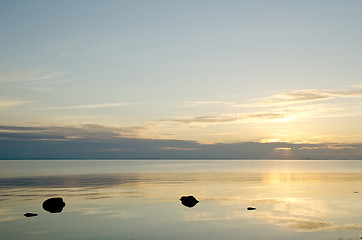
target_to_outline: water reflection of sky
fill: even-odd
[[[179,172],[172,172],[89,174],[74,174],[50,176],[27,176],[0,178],[0,239],[39,239],[182,239],[186,238],[211,239],[241,239],[359,239],[362,233],[362,173],[354,172],[244,172]],[[61,214],[50,214],[41,209],[41,204],[46,198],[61,196],[67,204]],[[184,196],[193,195],[201,202],[192,208],[183,207],[178,199]],[[36,212],[38,216],[28,219],[22,215],[27,212]],[[246,211],[247,206],[254,206],[256,211]]]

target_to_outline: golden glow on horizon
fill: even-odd
[[[269,143],[280,142],[284,142],[282,140],[275,138],[273,139],[263,139],[259,142],[264,143]]]
[[[276,156],[279,156],[285,158],[292,158],[293,156],[293,152],[292,148],[288,148],[284,147],[286,148],[274,148],[274,153],[278,155]]]

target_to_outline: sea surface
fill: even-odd
[[[57,240],[183,240],[188,239],[201,240],[240,239],[251,240],[272,239],[279,240],[305,239],[320,240],[362,239],[362,161],[342,160],[338,161],[292,160],[10,160],[2,160],[0,164],[0,240],[32,239]],[[62,197],[66,205],[60,213],[51,213],[43,209],[42,204],[45,200],[53,197]],[[193,207],[184,206],[179,199],[183,196],[194,196],[199,202]],[[36,213],[38,216],[24,217],[24,213]]]

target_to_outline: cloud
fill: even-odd
[[[63,73],[59,72],[54,72],[49,74],[48,74],[37,77],[30,79],[29,80],[29,81],[33,81],[46,80],[51,79],[58,76],[63,75]]]
[[[184,151],[189,151],[194,150],[193,148],[189,148],[175,147],[164,147],[160,149],[165,150],[169,150]]]
[[[333,150],[348,149],[358,149],[358,148],[354,146],[339,145],[334,144],[330,144],[330,145],[319,146],[315,146],[311,147],[310,146],[302,147],[298,148],[301,150],[316,150],[329,149]]]
[[[328,144],[273,142],[251,142],[202,144],[195,141],[166,139],[168,140],[141,138],[141,134],[148,129],[142,126],[131,126],[127,127],[107,126],[92,124],[84,124],[76,126],[63,126],[59,125],[35,127],[15,126],[0,126],[0,159],[19,158],[207,158],[265,159],[362,159],[362,144]]]
[[[202,116],[190,118],[171,119],[167,119],[159,120],[157,121],[166,122],[172,122],[185,124],[200,123],[223,123],[234,122],[242,120],[251,119],[259,119],[266,120],[281,119],[287,117],[286,113],[279,113],[267,112],[265,113],[256,113],[240,115],[230,115],[208,116]]]
[[[123,106],[135,105],[137,103],[132,103],[121,102],[117,103],[111,103],[97,104],[79,105],[65,106],[47,107],[42,109],[53,110],[72,110],[87,109],[106,108],[118,107]]]
[[[331,96],[348,97],[362,97],[362,89],[356,89],[354,90],[327,90],[325,91],[326,93],[331,95]]]
[[[64,77],[67,73],[56,71],[52,72],[44,73],[44,71],[34,70],[26,70],[14,68],[8,72],[4,72],[0,73],[0,83],[22,83],[34,85],[51,84],[65,83],[77,80],[76,78]],[[37,88],[35,87],[31,90],[40,90],[38,91],[46,90],[50,91],[50,88]]]
[[[52,88],[45,88],[33,87],[29,89],[39,91],[49,92],[55,90]]]
[[[330,96],[329,95],[322,92],[320,92],[312,90],[297,90],[299,91],[295,91],[288,93],[277,94],[272,96],[271,97],[256,103],[258,105],[262,105],[283,104],[287,104],[299,102],[306,102],[311,101],[322,100],[330,98]]]
[[[286,104],[291,104],[295,103],[306,102],[330,99],[336,97],[362,97],[362,89],[358,88],[359,89],[345,90],[332,90],[328,89],[324,90],[298,90],[290,92],[278,94],[274,95],[263,100],[258,101],[253,105],[259,105],[263,106],[267,105]]]
[[[247,118],[255,118],[271,120],[275,119],[279,119],[287,117],[286,113],[278,113],[268,112],[270,113],[266,112],[268,113],[261,113],[251,114],[247,115]]]
[[[183,107],[189,107],[209,105],[231,105],[229,106],[237,105],[233,102],[229,102],[217,101],[187,101],[189,102],[185,102]]]
[[[0,100],[0,108],[4,108],[15,107],[21,105],[33,103],[36,101],[17,100]]]
[[[182,103],[184,104],[179,107],[182,108],[199,107],[212,106],[221,106],[234,108],[247,107],[250,105],[248,104],[242,104],[234,102],[220,101],[216,101],[212,100],[210,101],[189,101]]]
[[[76,126],[58,125],[36,127],[14,126],[0,126],[0,137],[5,138],[19,140],[23,139],[32,140],[55,139],[65,140],[94,139],[102,140],[123,137],[135,137],[142,131],[146,130],[146,128],[142,126],[129,126],[125,127],[107,126],[96,124],[81,124]]]
[[[57,80],[53,79],[51,81],[37,82],[36,81],[36,85],[48,84],[52,83],[50,84],[58,84],[70,82],[78,80],[79,79],[74,78],[71,78],[67,79],[61,79]]]
[[[0,124],[0,131],[8,131],[15,132],[19,131],[20,132],[24,131],[24,132],[41,131],[46,130],[46,128],[40,127],[31,127],[15,126],[1,126]]]
[[[0,83],[9,83],[14,82],[12,83],[21,82],[30,82],[47,80],[55,78],[64,74],[65,73],[59,72],[54,72],[46,74],[39,74],[32,72],[28,71],[30,72],[17,73],[13,73],[5,75],[0,77]]]

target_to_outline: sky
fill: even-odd
[[[362,2],[358,0],[339,1],[321,0],[289,1],[285,0],[221,1],[208,0],[186,1],[90,1],[1,0],[0,8],[0,158],[71,158],[110,157],[221,158],[271,158],[362,159]]]

